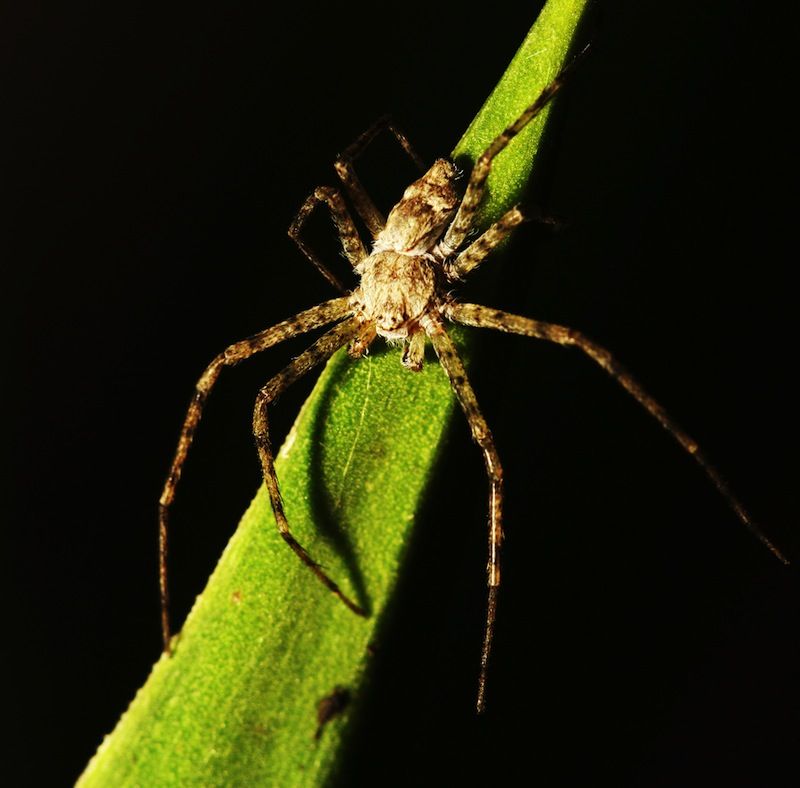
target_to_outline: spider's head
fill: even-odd
[[[376,236],[375,251],[391,250],[402,254],[424,254],[432,249],[454,215],[460,199],[454,184],[458,171],[453,163],[445,159],[437,159],[431,167],[423,176],[406,188],[402,198],[389,213],[384,229]]]
[[[361,282],[353,296],[355,309],[366,321],[373,322],[377,334],[389,340],[403,339],[416,331],[420,320],[437,300],[437,273],[434,264],[424,255],[401,254],[393,251],[373,252],[360,268]]]

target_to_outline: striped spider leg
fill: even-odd
[[[169,591],[167,567],[169,514],[181,474],[207,399],[224,368],[235,365],[283,341],[347,317],[351,313],[348,297],[340,297],[314,307],[242,341],[233,344],[213,359],[198,381],[182,427],[177,448],[159,502],[159,574],[162,634],[164,649],[170,651],[171,631],[169,615]],[[363,615],[363,610],[341,592],[339,588],[311,558],[289,531],[275,477],[266,416],[266,405],[285,388],[349,341],[359,327],[352,320],[341,323],[327,333],[266,385],[259,393],[254,414],[254,430],[258,450],[281,535],[304,563],[308,565],[321,581],[353,611]]]

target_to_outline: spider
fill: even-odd
[[[378,120],[336,158],[335,170],[351,202],[372,237],[370,248],[364,243],[339,188],[318,186],[302,205],[288,232],[306,257],[341,295],[232,345],[213,359],[197,382],[159,505],[159,569],[162,633],[165,651],[170,651],[167,572],[168,516],[182,470],[206,401],[222,370],[292,337],[332,324],[336,324],[259,390],[254,407],[253,433],[279,534],[310,571],[354,613],[365,617],[366,611],[349,597],[291,534],[281,498],[269,435],[268,406],[290,385],[345,345],[353,358],[362,357],[378,336],[403,346],[402,363],[410,372],[422,370],[426,340],[430,341],[463,410],[474,440],[482,453],[489,484],[488,553],[487,575],[488,595],[478,683],[477,711],[485,708],[487,672],[495,625],[498,591],[501,580],[500,556],[503,539],[503,470],[494,441],[458,353],[446,329],[447,321],[521,335],[578,349],[600,366],[666,429],[703,470],[741,522],[785,565],[789,561],[759,528],[693,440],[609,352],[575,329],[508,313],[476,304],[459,303],[450,290],[468,275],[528,217],[520,205],[512,208],[473,240],[473,231],[493,161],[517,134],[541,112],[561,88],[582,53],[547,85],[529,107],[490,143],[473,165],[462,197],[456,186],[461,173],[452,161],[440,157],[427,169],[405,136],[388,117]],[[354,171],[354,161],[381,131],[388,131],[422,173],[384,219]],[[361,280],[350,293],[302,238],[301,231],[311,213],[320,205],[328,207],[346,257]]]

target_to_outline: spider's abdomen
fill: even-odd
[[[421,317],[435,305],[437,294],[436,264],[425,256],[401,254],[393,251],[374,252],[360,265],[361,283],[353,297],[364,319],[375,322],[377,334],[388,339],[402,339],[413,333]]]
[[[376,238],[374,248],[376,252],[390,250],[407,254],[420,254],[431,251],[454,215],[459,202],[459,197],[453,185],[458,171],[453,163],[445,159],[438,159],[423,176],[406,188],[402,198],[389,213],[385,226]]]

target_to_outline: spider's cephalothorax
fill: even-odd
[[[494,159],[542,109],[562,85],[565,70],[484,150],[472,168],[463,197],[455,189],[456,165],[440,158],[427,170],[405,137],[387,118],[379,120],[338,157],[335,167],[346,193],[373,239],[368,253],[339,189],[319,186],[306,200],[288,231],[299,248],[342,295],[310,309],[229,347],[212,361],[197,383],[160,501],[159,527],[162,628],[165,650],[170,648],[167,573],[167,519],[181,472],[207,397],[223,369],[291,337],[334,323],[333,327],[258,391],[253,416],[253,433],[280,535],[320,581],[356,614],[365,615],[363,607],[348,597],[292,535],[283,509],[269,436],[268,407],[288,386],[345,345],[355,357],[364,353],[376,336],[404,342],[403,363],[412,370],[421,369],[426,338],[431,342],[468,420],[473,437],[482,452],[489,482],[489,555],[487,567],[488,600],[477,704],[479,712],[484,708],[487,667],[493,637],[502,541],[503,473],[492,435],[479,407],[462,362],[446,330],[447,321],[523,335],[579,349],[607,372],[693,456],[742,522],[785,564],[787,560],[760,530],[694,441],[606,350],[573,329],[502,312],[479,305],[459,303],[449,295],[448,285],[465,277],[524,220],[522,211],[514,206],[473,241],[470,237]],[[403,196],[385,219],[354,173],[353,162],[373,138],[387,128],[424,175],[406,189]],[[301,231],[308,216],[322,202],[330,209],[345,255],[360,278],[359,286],[350,294],[302,237]]]

